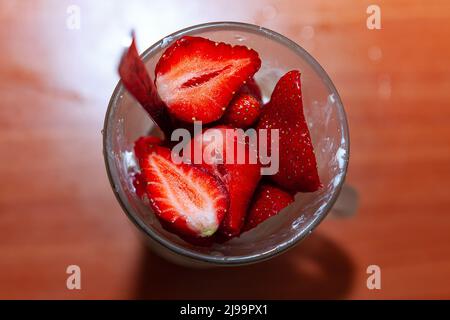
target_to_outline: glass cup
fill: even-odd
[[[104,158],[108,175],[115,194],[124,211],[135,225],[140,229],[153,250],[171,261],[189,266],[238,265],[253,263],[268,259],[285,251],[298,243],[313,231],[329,212],[340,193],[346,174],[349,156],[349,133],[344,109],[337,91],[329,77],[315,59],[296,43],[273,31],[253,25],[233,22],[215,22],[190,27],[176,32],[151,46],[141,56],[149,72],[153,77],[155,65],[166,48],[181,36],[188,35],[205,37],[216,41],[249,46],[258,52],[262,61],[261,69],[256,73],[255,78],[263,93],[263,101],[267,102],[276,83],[287,71],[295,69],[301,70],[304,110],[315,150],[320,178],[324,187],[317,192],[296,194],[294,203],[272,218],[267,220],[248,232],[223,244],[215,244],[210,247],[195,246],[184,241],[174,234],[163,229],[150,208],[136,195],[130,175],[137,170],[133,152],[133,144],[136,139],[152,131],[157,134],[154,124],[145,111],[124,88],[120,81],[115,88],[106,114],[103,135]]]

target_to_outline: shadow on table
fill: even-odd
[[[135,299],[284,299],[332,299],[345,298],[348,291],[352,285],[354,268],[350,259],[344,251],[334,243],[320,234],[313,234],[305,241],[282,255],[265,262],[249,266],[230,268],[190,269],[172,264],[152,253],[147,248],[143,248],[142,263],[136,279],[137,285]]]

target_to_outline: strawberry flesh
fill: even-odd
[[[196,238],[208,237],[215,233],[223,219],[229,207],[228,193],[222,181],[202,168],[183,163],[177,164],[172,161],[170,149],[153,144],[149,153],[143,155],[138,152],[138,159],[142,174],[146,182],[146,193],[152,208],[156,214],[163,222],[163,227],[170,225],[170,229],[181,236]]]
[[[138,53],[134,37],[130,46],[123,56],[119,65],[119,74],[124,86],[143,107],[148,113],[153,120],[160,128],[166,136],[170,136],[171,128],[171,121],[166,107],[158,95],[156,88],[147,71],[145,66]]]
[[[269,103],[264,107],[256,129],[278,129],[279,129],[279,170],[275,175],[269,176],[273,181],[286,190],[293,192],[313,192],[319,189],[321,185],[318,173],[316,160],[310,135],[303,111],[302,94],[300,76],[300,72],[295,70],[287,73],[278,81],[273,92]],[[270,132],[268,130],[268,148],[270,153]]]
[[[280,211],[286,207],[294,201],[294,197],[290,194],[276,187],[269,184],[262,184],[258,189],[254,197],[253,203],[249,211],[243,231],[247,231],[255,227],[262,222],[273,216],[277,215]]]
[[[186,122],[201,121],[206,124],[219,119],[223,114],[232,98],[245,81],[250,79],[256,71],[260,68],[261,62],[256,51],[243,46],[233,46],[223,43],[215,42],[199,37],[184,36],[178,40],[166,50],[158,62],[155,69],[156,83],[159,94],[173,116],[178,119]]]

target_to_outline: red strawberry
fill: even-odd
[[[119,72],[122,82],[125,87],[144,108],[155,122],[161,129],[164,133],[166,137],[170,136],[171,129],[170,120],[166,107],[158,95],[156,88],[149,75],[138,53],[134,37],[133,34],[133,40],[128,50],[124,54],[119,66]]]
[[[259,100],[252,95],[247,93],[243,93],[239,92],[233,99],[230,104],[221,120],[223,124],[238,128],[246,128],[251,126],[258,118],[260,114],[261,110],[261,104]]]
[[[145,196],[146,192],[146,182],[145,178],[142,173],[136,172],[138,173],[132,173],[131,175],[133,186],[135,187],[135,191],[137,195],[139,198],[143,198]]]
[[[154,148],[154,147],[162,144],[162,140],[160,138],[152,136],[145,136],[138,138],[135,142],[135,144],[134,149],[136,158],[140,160],[141,159],[150,153]]]
[[[247,93],[253,96],[261,103],[262,101],[262,94],[260,89],[254,78],[250,78],[252,79],[247,80],[245,84],[241,87],[240,92],[245,93]]]
[[[180,232],[172,223],[161,219],[159,219],[163,228],[168,231],[177,235],[182,239],[187,242],[196,246],[207,247],[208,247],[214,244],[217,233],[217,231],[214,235],[205,237],[188,235],[185,234]]]
[[[253,154],[255,155],[254,161],[250,161],[250,155],[251,151],[248,143],[244,143],[243,135],[239,135],[239,132],[229,127],[224,126],[220,126],[215,128],[209,129],[194,138],[188,146],[186,150],[191,150],[191,154],[186,156],[191,162],[195,162],[194,148],[198,148],[204,156],[200,165],[219,176],[225,184],[229,193],[230,201],[230,206],[229,211],[226,215],[219,230],[222,235],[229,238],[239,235],[244,222],[247,209],[253,194],[260,179],[260,166],[256,160],[256,150]]]
[[[147,181],[146,192],[151,206],[164,225],[182,236],[203,238],[210,236],[216,232],[229,206],[229,199],[227,190],[221,180],[204,169],[183,163],[177,164],[172,161],[170,149],[159,146],[154,146],[149,154],[139,159],[141,171]]]
[[[156,137],[150,136],[141,137],[135,141],[135,145],[134,148],[136,159],[139,161],[151,152],[155,145],[161,145],[162,140]],[[147,184],[144,175],[141,173],[136,173],[132,175],[132,177],[134,186],[136,190],[136,194],[141,198],[146,194],[146,186]]]
[[[290,194],[274,186],[267,184],[262,184],[258,189],[254,197],[253,203],[249,211],[243,231],[248,231],[267,219],[277,214],[286,207],[294,201],[294,197]]]
[[[180,120],[190,122],[197,120],[206,123],[213,122],[221,117],[236,91],[242,86],[243,82],[249,79],[260,68],[261,62],[257,52],[244,46],[233,46],[223,43],[215,42],[199,37],[184,36],[178,40],[165,51],[155,68],[156,84],[159,94],[168,107],[171,114]]]
[[[300,77],[300,71],[290,71],[279,80],[272,94],[270,102],[264,107],[259,121],[257,127],[259,129],[279,129],[279,172],[269,177],[283,188],[295,192],[312,192],[317,190],[322,186],[318,174],[316,160],[307,124],[304,118]],[[268,131],[268,147],[270,152],[270,131]]]

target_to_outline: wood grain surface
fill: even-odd
[[[0,8],[0,298],[65,299],[94,298],[335,298],[340,299],[369,298],[450,298],[450,1],[375,1],[381,8],[382,30],[369,30],[366,25],[368,1],[285,0],[155,1],[2,1]],[[348,114],[351,136],[351,157],[348,180],[360,192],[360,206],[356,215],[348,219],[327,218],[305,242],[283,255],[259,265],[230,269],[192,270],[172,265],[151,253],[141,243],[133,227],[121,210],[108,183],[103,161],[101,128],[109,98],[118,79],[116,71],[119,56],[131,28],[137,29],[142,50],[166,35],[189,25],[218,20],[242,21],[264,26],[286,35],[307,49],[325,68],[338,88]],[[66,266],[76,264],[82,268],[82,290],[66,289]],[[382,290],[368,290],[366,268],[373,264],[382,267]],[[68,8],[72,3],[81,9],[81,29],[67,28]]]

